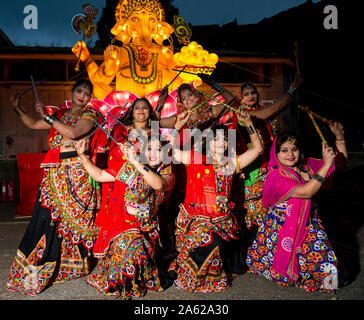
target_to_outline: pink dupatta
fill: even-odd
[[[297,188],[305,184],[295,171],[283,165],[278,161],[275,150],[276,138],[272,145],[268,167],[268,173],[263,190],[262,203],[265,208],[272,207],[284,201],[288,201],[285,216],[285,221],[279,232],[278,239],[277,249],[274,256],[272,268],[280,274],[296,282],[299,275],[299,268],[297,256],[308,233],[307,224],[311,209],[311,199],[306,199],[292,198],[291,196]],[[305,166],[312,175],[320,169],[323,163],[322,160],[309,158]],[[328,177],[334,170],[334,165],[332,165],[326,177]]]

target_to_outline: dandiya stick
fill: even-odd
[[[117,141],[111,136],[113,135],[110,135],[101,125],[100,126],[96,120],[94,122],[105,134],[113,140],[116,144],[121,143]]]
[[[84,140],[90,139],[95,133],[99,128],[100,127],[96,127],[92,132],[83,139]],[[101,126],[105,125],[107,123],[106,119],[104,122],[102,122]]]
[[[118,118],[118,117],[122,111],[121,109],[115,118],[115,116],[114,116],[110,113],[106,111],[107,114],[113,118],[112,123],[111,121],[110,128],[114,123],[115,121],[119,123],[120,124],[125,127],[125,126]]]
[[[186,64],[182,69],[182,70],[179,71],[179,72],[167,86],[168,87],[175,81],[182,72],[184,72],[184,71],[187,66]],[[176,69],[172,69],[172,70],[177,71]]]
[[[213,96],[211,96],[203,92],[198,90],[201,93],[211,100],[213,100],[229,108],[235,112],[239,112],[239,110],[234,108],[230,105],[217,99]]]
[[[328,144],[322,133],[315,120],[311,112],[307,112],[307,113],[311,119],[312,122],[316,130],[320,137],[322,142],[326,145],[328,145]]]
[[[331,123],[331,121],[316,113],[311,111],[309,108],[304,106],[298,105],[298,109],[299,108],[304,111],[306,112],[310,112],[313,116],[326,123],[329,124]]]
[[[36,84],[31,87],[28,88],[23,91],[22,90],[19,94],[18,92],[19,95],[23,95],[34,88],[35,87],[36,87],[46,81],[47,80],[46,78],[42,80]]]
[[[30,79],[31,77],[32,87],[34,91],[34,94],[36,98],[36,101],[39,101],[38,96],[36,91],[34,82],[33,77],[31,74]]]
[[[96,127],[91,133],[84,138],[84,140],[86,140],[92,137],[99,128],[100,127]],[[114,118],[114,120],[112,120],[110,126],[114,124],[113,123],[115,122],[116,119],[119,123],[123,124],[120,121],[109,113],[108,112],[106,112]],[[127,102],[119,112],[116,117],[118,117],[128,103]],[[102,122],[101,126],[105,125],[108,121],[106,120]]]

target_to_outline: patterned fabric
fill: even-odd
[[[107,212],[98,223],[100,227],[100,233],[94,249],[94,255],[100,258],[96,272],[88,277],[87,282],[100,292],[109,295],[119,295],[123,298],[138,297],[145,295],[147,290],[162,291],[155,262],[155,255],[159,245],[159,234],[158,209],[161,203],[167,199],[169,192],[155,191],[151,192],[143,177],[129,162],[125,162],[117,173]],[[130,215],[127,210],[127,206],[134,208],[146,204],[150,207],[147,215]],[[170,166],[159,170],[160,175],[173,175]]]
[[[50,284],[86,276],[89,272],[89,256],[98,234],[98,228],[95,224],[95,218],[100,206],[100,192],[89,183],[89,177],[78,156],[60,152],[62,136],[51,127],[49,135],[49,150],[46,157],[41,166],[44,170],[44,175],[33,211],[32,220],[20,244],[10,271],[8,282],[8,288],[15,291],[32,295],[39,294]],[[70,113],[68,109],[57,111],[56,116],[69,126],[74,126],[80,118],[86,118],[92,120],[100,120],[97,112],[90,108],[86,108],[77,113]],[[67,154],[67,158],[62,156]]]
[[[74,158],[62,159],[59,167],[45,169],[45,174],[41,186],[41,198],[42,206],[51,210],[52,221],[59,221],[58,232],[64,237],[67,235],[74,245],[82,242],[89,251],[93,246],[98,234],[98,229],[94,223],[97,211],[99,210],[101,201],[100,194],[97,190],[93,188],[88,179],[88,174],[78,156]]]
[[[283,286],[294,286],[302,288],[309,292],[314,291],[333,293],[337,286],[337,267],[338,261],[315,209],[307,226],[308,233],[299,253],[298,258],[300,271],[299,272],[300,277],[298,281],[293,281],[273,270],[272,265],[277,248],[279,232],[285,220],[285,212],[287,205],[287,201],[274,207],[274,210],[269,210],[264,220],[264,224],[258,230],[256,239],[248,251],[247,264],[250,268],[252,273],[258,274]]]
[[[169,268],[177,273],[177,278],[174,283],[178,288],[194,292],[215,292],[229,289],[233,278],[241,272],[239,257],[236,253],[240,250],[234,247],[234,240],[238,239],[239,230],[237,222],[231,214],[232,204],[228,201],[230,194],[230,190],[235,167],[233,163],[229,161],[222,167],[213,165],[193,164],[187,165],[187,185],[185,203],[181,204],[176,226],[176,246],[178,255]],[[191,158],[195,158],[192,153]]]
[[[41,292],[50,284],[84,276],[89,272],[88,268],[89,262],[86,249],[81,242],[79,245],[73,245],[68,237],[60,238],[57,233],[58,221],[51,226],[51,217],[50,210],[42,207],[40,201],[40,192],[38,194],[33,213],[32,219],[26,231],[17,251],[12,265],[10,271],[7,285],[9,289],[18,292],[31,295],[35,295]]]
[[[178,287],[185,290],[193,292],[216,292],[230,289],[232,280],[240,271],[238,266],[236,273],[229,272],[226,267],[223,257],[227,250],[223,243],[238,239],[238,225],[234,217],[230,215],[213,219],[202,216],[190,216],[182,204],[180,204],[181,209],[177,219],[176,228],[176,246],[178,255],[169,268],[177,273],[177,278],[173,283]],[[205,249],[205,253],[200,251]]]
[[[244,198],[244,206],[246,213],[244,217],[247,228],[250,229],[254,224],[258,226],[262,224],[265,213],[265,209],[262,204],[262,195],[263,187],[267,171],[266,168],[258,168],[258,175],[254,176],[252,184],[249,184],[242,182],[244,189],[243,188]],[[250,174],[249,169],[246,169],[244,174],[246,179],[248,174]]]
[[[72,127],[82,118],[85,118],[93,121],[97,120],[100,116],[96,110],[90,107],[86,107],[79,112],[74,113],[69,110],[62,109],[56,112],[54,116],[65,124]],[[59,148],[60,147],[63,136],[59,133],[52,127],[50,131],[48,142],[49,149]]]
[[[270,123],[267,121],[260,120],[255,122],[255,126],[263,146],[263,154],[250,165],[243,169],[243,177],[241,186],[244,197],[244,207],[246,211],[245,220],[247,228],[251,228],[254,224],[258,226],[262,223],[265,213],[265,211],[262,205],[262,191],[265,178],[267,171],[266,167],[268,162],[270,146],[274,137]],[[252,106],[243,103],[240,105],[240,109],[250,111],[259,110],[264,107],[258,102],[256,105]],[[249,145],[250,138],[246,137],[246,142],[248,147]],[[238,94],[239,100],[237,101],[242,101],[241,93]]]
[[[98,263],[95,273],[87,277],[86,281],[101,293],[114,296],[120,296],[124,299],[144,296],[148,290],[157,291],[164,291],[161,287],[157,269],[154,261],[155,251],[155,244],[147,239],[149,238],[136,229],[126,231],[120,234],[111,242],[110,247],[106,255]]]
[[[232,181],[236,170],[235,162],[230,159],[223,165],[207,164],[206,161],[206,157],[197,152],[191,152],[191,164],[186,166],[187,177],[186,194],[184,205],[190,215],[205,215],[211,217],[216,217],[229,214],[235,205],[229,201]],[[200,159],[202,163],[197,163]]]

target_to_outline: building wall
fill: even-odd
[[[2,145],[2,152],[3,158],[8,158],[15,157],[17,153],[25,153],[42,152],[47,150],[47,144],[48,130],[34,130],[30,129],[25,125],[14,111],[10,103],[10,97],[13,93],[21,91],[31,86],[31,83],[14,83],[10,85],[0,85],[0,119],[1,123],[0,130],[0,134]],[[68,85],[55,83],[42,86],[41,89],[37,87],[37,93],[40,101],[47,105],[52,105],[56,106],[64,104],[65,100],[70,99],[71,84]],[[21,106],[28,114],[35,118],[39,118],[39,116],[34,108],[35,101],[33,91],[30,91],[23,96],[21,100]]]

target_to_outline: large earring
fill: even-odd
[[[163,45],[163,41],[169,39],[174,30],[168,23],[164,22],[160,22],[157,27],[157,29],[155,33],[154,33],[152,37],[158,45]]]

